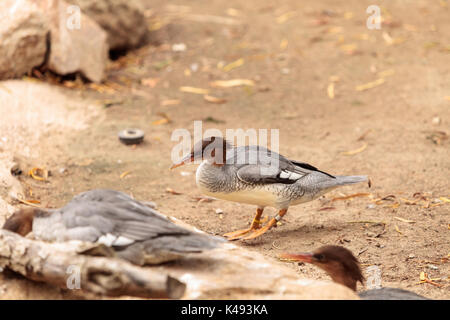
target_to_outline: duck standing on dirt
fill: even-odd
[[[196,182],[202,193],[217,198],[237,202],[257,205],[256,214],[249,228],[224,234],[229,240],[241,239],[246,240],[259,237],[277,224],[287,212],[289,206],[311,201],[340,186],[367,181],[367,176],[334,176],[324,172],[309,164],[291,160],[268,149],[260,146],[245,146],[235,147],[221,137],[210,137],[198,142],[192,149],[180,162],[173,165],[172,169],[199,159],[203,160],[197,170],[196,175]],[[278,214],[262,227],[260,219],[266,205],[278,209]]]
[[[217,247],[225,239],[192,231],[175,224],[156,210],[143,203],[135,200],[122,192],[104,189],[97,189],[82,193],[74,197],[67,205],[58,209],[46,210],[38,208],[28,208],[17,211],[5,222],[3,228],[17,233],[23,236],[32,231],[35,238],[46,241],[59,241],[78,240],[103,244],[114,249],[117,256],[138,265],[151,264],[157,264],[177,259],[184,254],[199,252]]]
[[[284,253],[279,257],[291,261],[295,261],[309,263],[314,265],[322,269],[327,272],[334,282],[341,284],[355,291],[357,287],[357,282],[363,283],[364,279],[360,267],[358,259],[354,256],[350,250],[339,246],[328,245],[319,248],[312,252],[293,254]],[[429,300],[429,299],[406,290],[395,288],[386,288],[382,288],[369,290],[359,293],[360,298],[367,300]]]

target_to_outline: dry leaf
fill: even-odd
[[[210,83],[211,86],[214,87],[224,87],[224,88],[240,86],[254,86],[254,81],[247,79],[234,79],[230,80],[219,80],[211,82]]]
[[[227,100],[222,98],[218,98],[213,96],[208,95],[204,95],[204,100],[208,102],[218,104],[222,104],[227,102]]]
[[[353,43],[351,44],[341,45],[341,50],[342,50],[347,54],[354,54],[357,50],[357,45]]]
[[[183,86],[179,88],[180,91],[190,93],[199,94],[203,95],[208,94],[209,90],[207,89],[193,87],[187,86]]]
[[[365,142],[363,143],[365,144],[361,147],[355,150],[353,150],[345,152],[341,152],[342,155],[354,155],[363,151],[367,148],[368,144]]]
[[[160,80],[160,78],[143,78],[145,79],[141,79],[141,84],[144,85],[145,85],[151,88],[154,88]]]
[[[131,171],[127,171],[123,172],[120,176],[120,179],[122,179],[127,176],[127,175],[131,173]]]
[[[174,195],[181,195],[182,193],[176,191],[170,188],[166,188],[166,192],[170,193]]]
[[[161,102],[161,106],[178,105],[181,101],[177,99],[171,99],[169,100],[165,100]]]
[[[399,234],[403,235],[403,234],[400,230],[397,225],[395,225],[395,229]]]
[[[287,39],[283,39],[280,44],[280,48],[281,50],[285,50],[288,46],[288,41]]]
[[[425,281],[426,279],[427,278],[425,273],[424,272],[420,272],[420,274],[419,278],[421,281]]]
[[[34,179],[40,181],[45,181],[48,177],[48,171],[42,168],[34,167],[36,168],[32,168],[29,172],[29,175]]]
[[[328,96],[330,99],[334,99],[335,95],[334,90],[334,84],[333,82],[329,84],[327,90]]]
[[[394,74],[395,74],[395,70],[391,69],[387,69],[389,70],[382,71],[378,73],[378,77],[383,78],[390,76]]]
[[[223,71],[228,72],[243,65],[244,64],[244,60],[245,59],[241,58],[235,61],[230,63],[223,67]]]

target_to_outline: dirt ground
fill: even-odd
[[[61,206],[79,192],[94,188],[112,188],[131,193],[138,199],[155,201],[162,212],[179,218],[205,231],[218,235],[246,227],[254,215],[255,207],[226,201],[199,202],[194,199],[200,194],[195,184],[195,165],[182,167],[170,172],[173,129],[185,128],[192,132],[194,120],[203,120],[203,129],[260,128],[280,130],[280,153],[289,158],[309,163],[329,173],[342,175],[365,174],[371,177],[372,187],[362,184],[340,188],[315,201],[290,208],[281,225],[260,238],[238,244],[274,259],[282,252],[308,251],[326,244],[344,245],[357,255],[364,268],[374,265],[381,267],[383,286],[404,288],[434,299],[450,299],[450,142],[448,138],[450,118],[450,1],[384,1],[380,4],[384,21],[380,30],[368,30],[366,9],[374,1],[279,1],[273,2],[224,0],[187,2],[154,0],[148,13],[155,43],[128,54],[111,63],[107,85],[66,88],[60,89],[99,107],[86,129],[57,132],[39,139],[37,157],[27,159],[29,166],[43,166],[53,171],[47,182],[35,181],[25,175],[20,178],[26,189],[32,188],[32,198],[49,207]],[[118,130],[136,126],[146,131],[145,143],[134,147],[121,145],[117,138]],[[237,78],[254,80],[255,86],[213,89],[211,81]],[[227,100],[222,105],[205,101],[202,95],[179,91],[182,86],[209,89],[209,95]],[[316,279],[329,279],[325,273],[311,266],[288,263],[303,275]],[[181,43],[186,45],[186,51],[174,52],[171,45]],[[341,200],[336,198],[357,193],[369,193],[364,196]],[[421,271],[434,283],[419,283]],[[365,90],[356,90],[357,86],[375,82]],[[183,194],[177,195],[167,192],[168,187]],[[264,215],[273,215],[275,210],[267,208]],[[241,66],[228,64],[243,59]],[[222,20],[211,20],[211,16],[222,16]]]

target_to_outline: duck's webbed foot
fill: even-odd
[[[260,229],[261,227],[261,221],[260,219],[262,215],[264,208],[257,208],[256,214],[254,218],[250,227],[246,229],[234,231],[235,232],[230,232],[223,235],[223,236],[228,238],[228,240],[237,240],[250,233],[252,233]]]
[[[262,235],[272,228],[272,227],[276,227],[278,221],[280,221],[287,211],[287,209],[282,209],[275,218],[273,218],[263,227],[253,231],[253,232],[246,236],[242,237],[239,238],[242,240],[248,240],[256,238]]]

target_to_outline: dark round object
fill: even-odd
[[[129,128],[131,129],[126,129],[119,132],[118,136],[120,141],[125,144],[128,145],[138,144],[142,142],[144,138],[144,131],[140,130],[141,129]]]

